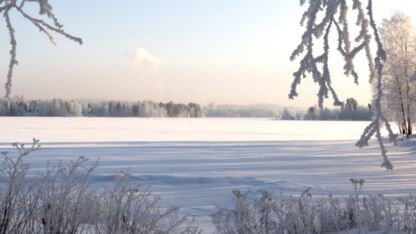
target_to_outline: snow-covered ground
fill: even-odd
[[[368,122],[331,122],[279,121],[266,119],[160,119],[114,118],[0,118],[0,136],[1,148],[8,148],[11,142],[28,142],[34,137],[40,140],[44,148],[27,158],[35,170],[43,170],[46,161],[56,162],[60,160],[66,161],[82,156],[92,159],[100,158],[100,166],[94,174],[94,183],[98,186],[111,182],[112,176],[118,170],[128,168],[133,175],[133,181],[147,185],[151,185],[152,191],[162,196],[162,204],[183,207],[183,210],[197,216],[199,221],[204,224],[209,233],[209,215],[215,211],[214,203],[223,206],[232,205],[232,189],[251,190],[254,197],[266,189],[276,193],[297,194],[309,186],[313,188],[312,193],[317,195],[331,192],[337,194],[351,193],[352,189],[349,178],[364,178],[366,182],[364,188],[365,192],[380,193],[395,196],[416,193],[416,144],[407,143],[399,147],[389,147],[389,154],[395,167],[394,171],[388,172],[379,167],[381,160],[376,143],[365,149],[354,148],[354,143]]]

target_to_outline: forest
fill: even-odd
[[[360,106],[353,98],[348,99],[350,103],[341,108],[328,108],[320,109],[316,107],[311,107],[306,110],[302,108],[288,107],[282,107],[275,105],[216,105],[212,103],[206,106],[191,102],[187,104],[170,102],[157,102],[148,100],[135,102],[119,101],[91,101],[69,100],[60,99],[28,100],[23,97],[14,97],[16,98],[0,99],[0,116],[13,116],[74,117],[78,116],[89,117],[142,117],[149,118],[153,117],[194,118],[207,117],[211,118],[215,117],[224,118],[268,118],[284,120],[371,120],[372,116],[371,107]]]

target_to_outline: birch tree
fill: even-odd
[[[3,16],[10,40],[10,58],[6,77],[5,90],[5,98],[9,98],[11,94],[12,83],[14,68],[18,64],[17,57],[17,39],[15,33],[15,29],[11,15],[13,12],[27,20],[33,24],[35,28],[36,28],[47,37],[52,44],[56,44],[53,34],[58,34],[63,36],[80,44],[82,44],[82,39],[67,33],[63,28],[63,26],[55,15],[49,0],[0,0],[0,12]],[[28,10],[30,7],[38,7],[39,11],[37,15],[31,15]]]
[[[387,156],[387,151],[382,138],[381,129],[384,124],[388,132],[390,140],[396,142],[396,136],[393,132],[387,119],[382,111],[381,104],[383,96],[382,83],[383,69],[386,59],[386,55],[373,14],[373,0],[300,0],[300,5],[304,5],[308,6],[301,18],[301,24],[304,28],[304,32],[301,38],[301,42],[293,52],[290,58],[294,60],[300,57],[299,69],[293,74],[294,78],[291,87],[289,98],[293,99],[298,95],[297,88],[303,78],[310,74],[314,82],[318,84],[319,88],[318,97],[318,105],[322,109],[324,100],[332,96],[335,106],[342,106],[343,102],[339,98],[332,84],[329,62],[330,32],[336,32],[338,41],[337,51],[344,60],[344,74],[352,77],[354,82],[358,84],[359,78],[354,65],[354,60],[359,53],[364,53],[368,61],[369,79],[375,86],[373,105],[374,115],[373,121],[365,129],[362,135],[356,144],[357,146],[362,147],[368,145],[371,137],[376,136],[380,148],[383,161],[381,165],[388,170],[392,170],[393,166]],[[348,17],[353,12],[356,14],[355,27],[359,29],[358,35],[352,36],[350,32],[350,23]]]
[[[408,138],[412,134],[413,128],[412,124],[414,120],[414,116],[416,109],[416,104],[415,100],[416,90],[412,77],[416,72],[416,42],[415,31],[410,18],[407,15],[397,12],[389,19],[384,20],[380,29],[380,33],[383,44],[386,51],[387,57],[383,74],[383,87],[386,93],[385,100],[385,111],[391,118],[397,122],[401,134],[406,134]]]

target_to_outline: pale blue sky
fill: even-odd
[[[14,17],[18,42],[18,59],[20,63],[16,71],[13,89],[13,95],[24,95],[30,98],[80,98],[130,100],[149,99],[158,101],[197,102],[205,104],[210,102],[244,104],[265,103],[285,105],[306,106],[316,104],[316,87],[307,81],[300,89],[301,97],[294,101],[288,101],[287,96],[291,79],[291,75],[297,66],[297,62],[291,63],[288,58],[299,41],[301,30],[298,22],[302,11],[297,0],[114,0],[73,0],[69,1],[53,0],[54,11],[67,31],[84,39],[85,43],[82,47],[57,36],[57,47],[50,45],[44,35],[40,34],[37,29],[19,17]],[[363,85],[355,87],[349,79],[343,77],[341,69],[339,74],[332,75],[345,81],[335,84],[342,88],[340,94],[343,99],[353,95],[362,103],[368,102],[371,96],[366,77],[362,80]],[[375,4],[378,21],[395,10],[411,11],[415,4],[410,0],[376,0]],[[1,37],[0,73],[5,75],[8,56],[8,37]],[[2,22],[3,35],[6,35]],[[0,95],[5,92],[0,88]]]

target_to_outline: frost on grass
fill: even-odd
[[[115,182],[113,186],[105,189],[95,189],[89,184],[90,176],[98,165],[98,162],[91,163],[86,159],[82,157],[67,164],[60,163],[57,167],[49,166],[44,172],[34,177],[29,175],[30,165],[24,162],[26,156],[39,149],[38,141],[34,139],[32,147],[27,148],[21,144],[15,144],[18,155],[12,156],[6,152],[2,152],[3,164],[0,170],[0,179],[2,184],[0,188],[0,233],[141,233],[145,234],[152,233],[200,233],[191,220],[185,215],[180,214],[178,208],[162,208],[157,204],[160,198],[151,194],[148,189],[137,185],[128,184],[128,173],[124,171],[115,176]]]
[[[307,5],[307,9],[302,17],[301,22],[305,29],[304,33],[298,46],[291,55],[291,61],[303,56],[300,60],[299,68],[294,74],[294,79],[292,83],[289,98],[293,99],[298,95],[297,88],[301,81],[307,74],[311,74],[313,81],[318,84],[319,88],[318,97],[318,104],[320,108],[323,108],[324,99],[329,98],[330,94],[333,98],[335,107],[344,105],[339,99],[335,90],[332,85],[329,64],[329,37],[331,31],[335,31],[338,36],[338,52],[344,59],[344,69],[345,75],[353,77],[354,82],[358,84],[359,78],[354,65],[354,60],[358,54],[362,52],[366,55],[370,77],[370,82],[374,84],[375,88],[373,100],[374,117],[372,122],[364,131],[356,146],[363,147],[367,145],[372,136],[376,136],[380,147],[383,160],[382,166],[389,170],[394,169],[387,156],[387,151],[382,139],[381,129],[383,122],[389,134],[390,140],[396,141],[396,136],[393,132],[389,123],[382,112],[381,106],[381,102],[383,94],[382,85],[383,66],[386,60],[386,54],[379,36],[378,30],[373,17],[373,4],[372,0],[339,0],[335,1],[331,0],[301,0],[301,5]],[[355,26],[359,29],[359,33],[351,40],[350,28],[348,19],[351,9],[357,15]],[[315,48],[322,43],[322,53],[316,54]],[[375,44],[376,52],[371,52]]]
[[[416,198],[412,196],[398,199],[388,198],[381,195],[363,195],[362,188],[364,183],[364,179],[350,179],[354,189],[352,194],[348,196],[339,196],[329,195],[325,197],[313,197],[309,187],[299,197],[294,196],[274,195],[264,191],[261,197],[250,202],[247,197],[248,192],[234,191],[235,205],[232,209],[221,208],[212,216],[217,232],[223,234],[239,233],[244,234],[255,233],[259,234],[276,233],[301,233],[305,234],[320,233],[338,233],[344,231],[349,234],[351,230],[360,230],[356,233],[365,233],[369,230],[383,230],[387,233],[398,233],[402,231],[406,233],[416,233]]]
[[[7,80],[5,86],[5,97],[9,98],[11,94],[12,81],[14,68],[18,63],[16,58],[17,42],[15,34],[15,30],[11,16],[12,12],[15,12],[30,22],[41,32],[46,35],[52,44],[56,44],[52,33],[56,33],[76,42],[82,45],[82,39],[67,33],[63,28],[63,26],[55,15],[49,0],[0,0],[0,13],[3,15],[10,40],[10,57],[7,76]],[[28,9],[37,6],[39,10],[38,16],[34,16],[30,14]]]

